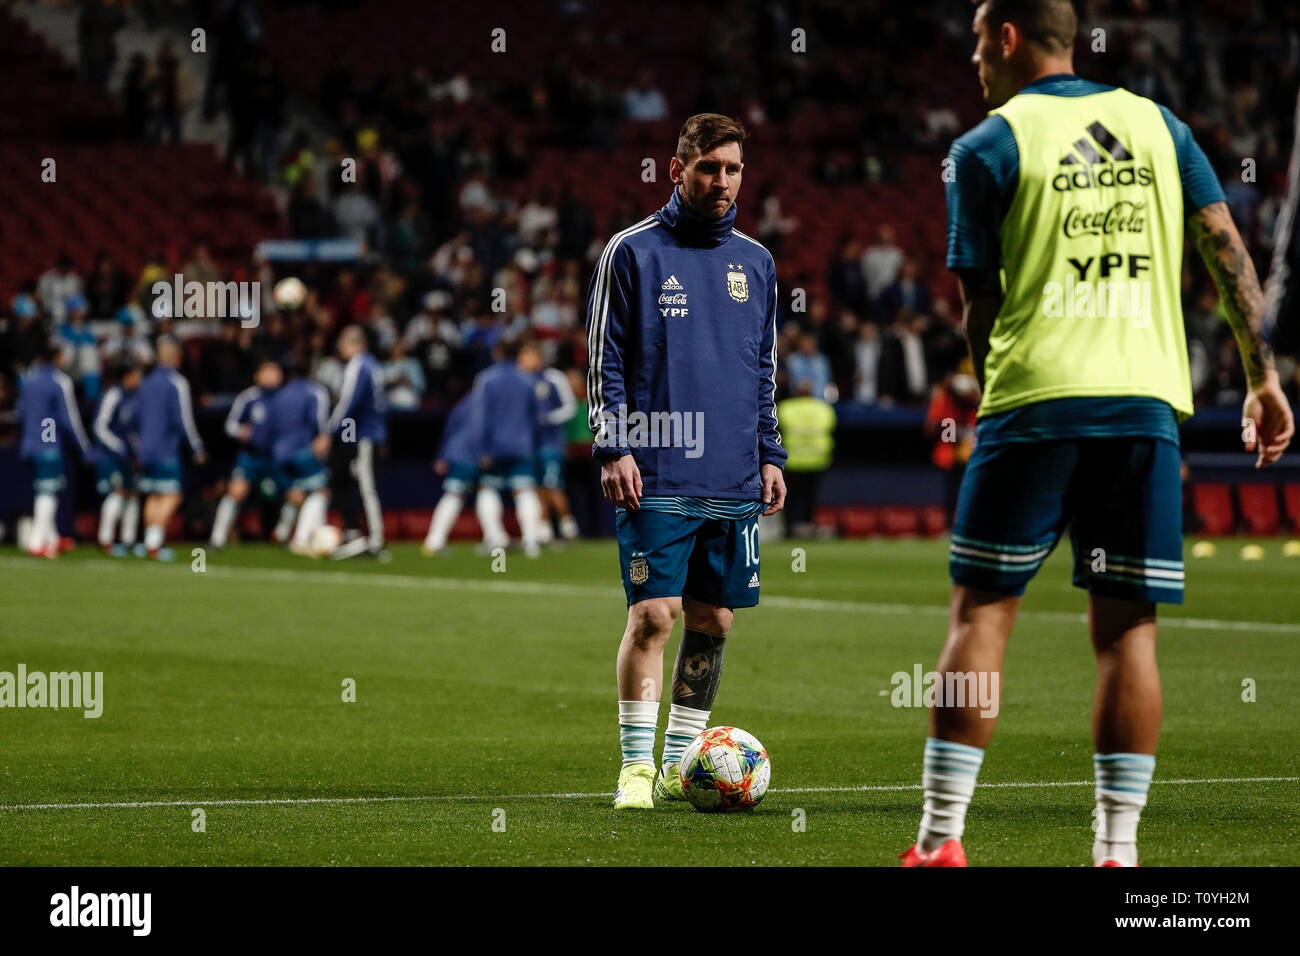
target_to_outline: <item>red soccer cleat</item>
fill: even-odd
[[[961,843],[955,839],[949,839],[937,849],[929,852],[921,851],[916,843],[901,855],[902,867],[968,867],[967,860]]]
[[[1126,865],[1114,859],[1107,859],[1098,864],[1094,864],[1094,868],[1105,867],[1125,867]]]

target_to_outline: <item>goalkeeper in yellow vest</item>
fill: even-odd
[[[1237,340],[1250,388],[1244,408],[1246,446],[1261,466],[1279,459],[1295,426],[1260,331],[1264,302],[1254,267],[1239,237],[1213,170],[1185,124],[1151,100],[1073,75],[1072,53],[1078,23],[1070,0],[984,0],[976,8],[974,62],[991,114],[953,144],[947,166],[949,265],[959,276],[967,338],[982,391],[974,451],[961,485],[949,556],[953,590],[947,641],[938,663],[944,689],[932,710],[923,766],[924,809],[917,843],[902,855],[905,866],[964,866],[963,821],[998,711],[958,692],[967,686],[1000,688],[1003,653],[1025,587],[1068,528],[1074,553],[1073,584],[1089,591],[1089,618],[1099,674],[1092,717],[1097,810],[1094,866],[1135,866],[1138,821],[1153,773],[1163,705],[1155,652],[1157,602],[1181,603],[1183,591],[1178,423],[1193,412],[1180,295],[1185,226],[1209,268]]]

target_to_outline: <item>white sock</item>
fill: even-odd
[[[146,527],[144,543],[148,551],[155,551],[161,549],[165,541],[165,528],[161,525],[150,525]]]
[[[555,539],[553,524],[550,514],[543,512],[538,515],[538,543],[542,545],[547,545],[552,543]]]
[[[121,520],[120,537],[123,544],[131,547],[136,543],[140,511],[140,502],[138,496],[132,495],[127,499]]]
[[[707,728],[710,712],[672,703],[670,709],[666,731],[661,765],[666,766],[680,761],[682,753],[692,740]]]
[[[622,766],[626,767],[632,764],[645,764],[654,768],[653,755],[659,706],[659,701],[629,701],[619,700],[619,713],[620,739],[623,757]]]
[[[1128,753],[1094,754],[1096,814],[1096,836],[1093,847],[1094,864],[1098,864],[1111,859],[1125,866],[1137,866],[1137,829],[1141,812],[1145,805],[1155,765],[1154,755]]]
[[[224,547],[227,541],[230,528],[238,514],[239,506],[229,495],[224,495],[217,508],[213,527],[210,538],[210,545],[218,548]]]
[[[122,496],[115,493],[110,493],[105,498],[101,506],[98,540],[99,545],[107,547],[112,544],[114,540],[116,527],[124,509],[125,502]]]
[[[462,493],[445,492],[435,508],[425,541],[425,547],[435,552],[446,546],[450,533],[463,508],[464,498]]]
[[[298,505],[286,500],[283,504],[277,523],[272,536],[275,541],[282,542],[288,540],[299,512]]]
[[[476,497],[476,513],[482,531],[484,543],[491,547],[504,547],[510,542],[504,527],[502,517],[504,509],[499,492],[493,488],[480,487]]]
[[[535,548],[539,545],[541,538],[542,512],[540,500],[533,488],[525,488],[514,491],[516,515],[520,525],[524,549]]]
[[[36,495],[34,500],[32,529],[29,539],[29,550],[37,550],[58,545],[59,538],[56,526],[57,496],[53,494],[43,493]]]
[[[293,537],[294,544],[303,547],[308,546],[312,535],[318,527],[324,524],[327,516],[327,499],[323,491],[315,491],[308,496],[301,507]]]
[[[930,737],[926,740],[923,768],[924,812],[917,843],[922,852],[932,852],[949,840],[960,840],[964,831],[964,820],[984,754],[983,749]]]
[[[579,537],[580,531],[577,522],[571,514],[560,517],[559,528],[561,537],[567,540],[572,540]]]

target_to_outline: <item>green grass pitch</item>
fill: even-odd
[[[773,757],[773,790],[752,815],[711,816],[682,805],[615,814],[609,803],[619,766],[613,659],[626,616],[613,542],[583,543],[530,561],[512,551],[504,574],[462,544],[450,556],[423,560],[413,546],[397,546],[389,564],[310,562],[258,545],[207,554],[207,569],[108,558],[84,547],[54,563],[0,554],[0,670],[104,672],[104,713],[96,720],[68,710],[0,709],[0,865],[463,864],[523,865],[828,864],[891,865],[916,834],[925,711],[890,706],[891,674],[933,666],[944,637],[947,595],[945,540],[806,543],[806,571],[792,569],[791,542],[763,544],[763,605],[738,613],[712,723],[733,723],[759,736]],[[1298,865],[1300,559],[1282,557],[1282,541],[1263,541],[1264,561],[1240,560],[1244,539],[1220,540],[1215,557],[1188,560],[1188,603],[1165,612],[1160,646],[1166,717],[1154,784],[1140,833],[1143,865]],[[968,819],[965,842],[972,865],[1083,865],[1090,862],[1092,793],[1089,712],[1094,670],[1082,618],[1085,595],[1069,585],[1068,548],[1061,548],[1032,584],[1009,648],[1000,721]],[[355,680],[356,702],[343,702],[343,681]],[[1255,681],[1255,702],[1242,701],[1245,679]]]

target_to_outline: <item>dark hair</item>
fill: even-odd
[[[676,149],[676,157],[686,164],[697,156],[729,142],[736,142],[742,149],[749,133],[741,122],[721,114],[713,113],[701,113],[688,118],[681,129]]]
[[[1072,50],[1078,27],[1078,18],[1072,0],[984,0],[987,27],[996,31],[1002,23],[1010,22],[1015,24],[1030,43],[1051,52]]]

